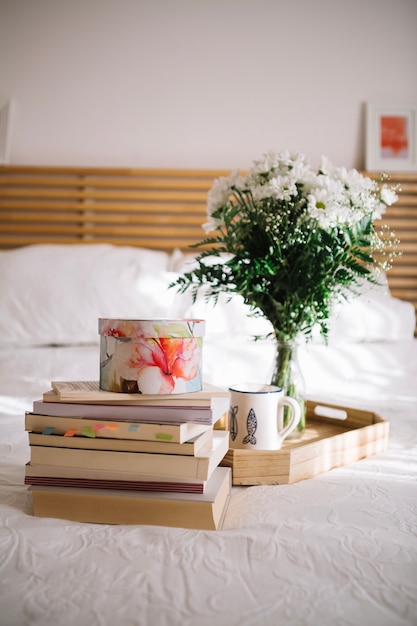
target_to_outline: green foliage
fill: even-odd
[[[312,205],[310,187],[307,191],[302,180],[297,179],[292,193],[274,193],[257,197],[256,191],[275,179],[282,183],[283,177],[277,178],[277,173],[266,170],[241,181],[231,180],[225,201],[212,203],[209,217],[218,229],[196,246],[203,248],[197,256],[197,268],[180,276],[174,284],[181,294],[190,289],[194,300],[200,289],[204,289],[205,297],[216,301],[221,293],[240,294],[254,312],[267,318],[272,324],[275,337],[282,341],[291,340],[301,333],[308,337],[316,325],[326,338],[328,331],[328,322],[334,303],[356,291],[361,281],[377,282],[377,270],[382,266],[373,252],[385,248],[375,230],[373,210],[362,210],[358,215],[358,207],[352,206],[351,212],[355,219],[321,221],[322,216],[334,209],[335,202],[346,202],[345,194],[352,191],[344,181],[337,197],[331,187],[333,206],[330,199],[318,200]],[[324,187],[323,181],[324,173],[320,171],[320,184]],[[349,208],[353,203],[349,195],[347,200]],[[209,256],[219,260],[207,262]],[[287,173],[293,168],[287,166]],[[373,188],[370,193],[377,194]]]

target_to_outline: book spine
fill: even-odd
[[[55,402],[45,402],[41,399],[33,402],[33,413],[70,417],[88,418],[104,420],[157,423],[179,423],[194,422],[212,425],[215,418],[211,407],[189,407],[134,405],[122,405],[90,404]]]
[[[173,455],[106,451],[100,450],[89,450],[45,447],[41,446],[31,446],[31,464],[53,465],[63,467],[70,467],[90,469],[111,469],[115,471],[136,472],[171,477],[188,477],[206,480],[209,462],[209,457],[196,457]]]
[[[172,477],[160,476],[156,474],[149,475],[136,472],[115,472],[110,469],[102,470],[96,470],[81,468],[70,468],[53,465],[31,464],[29,461],[25,466],[25,476],[37,478],[80,479],[96,480],[112,482],[116,480],[127,482],[137,482],[137,481],[156,484],[164,482],[199,485],[208,482],[188,477]]]
[[[139,423],[139,422],[111,421],[95,419],[86,419],[79,417],[69,417],[31,413],[27,412],[25,418],[25,430],[47,434],[62,435],[79,435],[90,437],[134,440],[157,441],[176,443],[183,443],[212,428],[207,425],[188,423],[175,425]]]
[[[154,481],[143,481],[137,480],[125,481],[116,479],[104,480],[99,479],[77,478],[40,477],[25,475],[24,485],[37,485],[42,486],[69,487],[97,489],[106,489],[136,491],[168,492],[177,493],[204,493],[205,481],[195,482]]]
[[[231,468],[218,467],[208,482],[203,493],[156,492],[152,491],[144,492],[138,491],[33,485],[28,488],[33,497],[34,515],[42,517],[53,517],[81,522],[91,522],[111,524],[151,524],[176,527],[202,529],[214,529],[221,528],[231,494]]]
[[[182,444],[169,442],[117,439],[80,436],[71,436],[48,434],[43,434],[32,432],[28,432],[29,444],[34,445],[82,449],[99,450],[108,450],[134,452],[140,452],[185,455],[194,455],[204,447],[197,441],[186,442]],[[211,448],[212,440],[212,432],[207,430],[207,435],[211,435],[211,437],[206,437],[204,432],[201,436],[206,447]]]
[[[52,390],[44,394],[47,400],[54,395],[58,396],[56,401],[65,402],[81,402],[84,400],[91,401],[108,402],[115,401],[122,404],[127,403],[141,403],[145,402],[154,404],[177,401],[189,405],[196,401],[209,406],[213,397],[229,397],[229,391],[214,386],[204,385],[202,390],[198,391],[175,394],[166,394],[150,395],[146,394],[113,392],[100,389],[99,381],[51,381]]]
[[[206,530],[216,530],[218,526],[218,521],[214,516],[213,503],[178,501],[168,501],[160,502],[144,498],[136,501],[128,496],[115,499],[104,490],[101,494],[91,494],[88,489],[83,493],[75,493],[70,490],[59,491],[52,487],[31,487],[34,511],[35,516],[42,517],[52,517],[82,522],[114,524],[146,524]]]

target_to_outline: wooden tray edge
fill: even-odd
[[[229,449],[221,464],[231,468],[233,485],[256,485],[289,484],[310,478],[330,470],[385,451],[388,445],[389,429],[389,422],[377,413],[371,411],[319,402],[307,401],[307,419],[314,420],[317,424],[343,426],[348,428],[342,432],[314,440],[289,442],[279,451],[258,451]],[[344,412],[348,415],[342,423],[340,419],[316,414],[316,407]]]

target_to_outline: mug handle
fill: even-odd
[[[284,396],[279,403],[278,410],[280,410],[283,405],[288,406],[291,410],[291,417],[287,425],[280,431],[278,431],[281,438],[284,439],[295,430],[300,421],[301,417],[301,409],[298,401],[288,396]]]

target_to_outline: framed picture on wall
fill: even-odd
[[[4,164],[9,163],[10,159],[11,145],[11,136],[12,114],[12,101],[0,101],[0,164]]]
[[[417,105],[381,105],[368,103],[366,119],[366,161],[365,166],[367,171],[405,171],[417,171]]]

